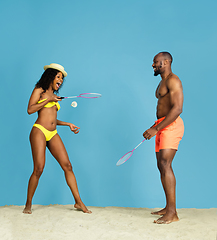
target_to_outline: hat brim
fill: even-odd
[[[45,65],[44,67],[44,71],[45,70],[49,68],[55,69],[60,71],[60,73],[61,71],[64,76],[65,78],[67,76],[67,72],[59,68],[57,67],[59,66],[55,66]]]

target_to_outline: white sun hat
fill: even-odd
[[[67,75],[67,73],[64,69],[64,67],[59,64],[55,63],[51,63],[50,65],[46,65],[44,66],[44,70],[49,69],[47,68],[52,68],[58,70],[63,73],[64,77],[68,76]]]

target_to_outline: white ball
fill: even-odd
[[[75,101],[74,100],[71,104],[72,107],[77,107],[77,102]]]

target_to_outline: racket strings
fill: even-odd
[[[101,94],[97,93],[81,93],[80,95],[76,96],[62,97],[60,97],[60,99],[75,98],[88,98],[89,99],[94,98],[98,98],[102,96]]]
[[[132,155],[134,150],[135,150],[147,139],[142,139],[144,140],[140,142],[135,148],[124,155],[116,164],[116,166],[118,166],[122,164],[128,160]]]
[[[133,153],[133,151],[130,151],[124,155],[117,163],[116,165],[118,166],[122,164],[128,160],[131,156]]]

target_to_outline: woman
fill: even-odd
[[[72,170],[72,166],[69,160],[69,158],[63,143],[56,129],[56,125],[70,126],[69,127],[76,135],[79,131],[79,127],[75,126],[74,124],[61,121],[57,119],[57,112],[60,108],[58,101],[61,101],[60,97],[54,94],[58,92],[63,83],[63,80],[67,75],[62,65],[53,63],[44,67],[45,70],[40,79],[37,83],[31,95],[28,106],[28,114],[32,114],[38,111],[38,118],[32,128],[30,135],[30,140],[34,165],[34,169],[29,181],[26,205],[23,211],[23,213],[31,214],[32,199],[38,184],[39,179],[43,171],[45,164],[45,151],[47,146],[51,153],[61,166],[65,174],[66,181],[74,197],[75,201],[74,207],[86,213],[92,213],[85,206],[80,197],[75,176]]]

